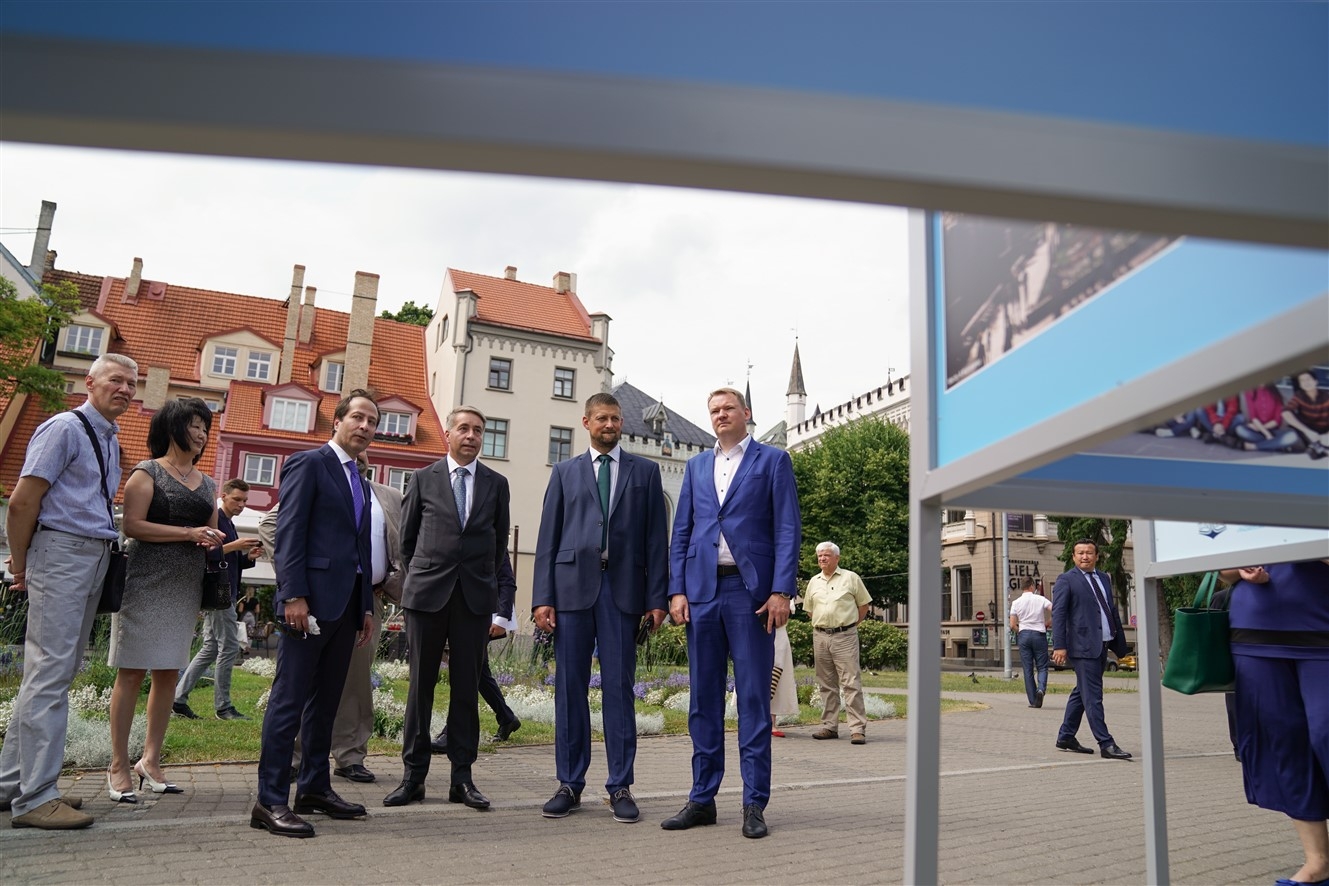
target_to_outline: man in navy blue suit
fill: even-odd
[[[791,598],[796,596],[801,520],[792,465],[787,452],[755,442],[745,428],[750,415],[740,391],[723,387],[708,396],[708,409],[717,438],[715,449],[692,458],[687,464],[670,544],[670,614],[674,622],[686,624],[691,686],[689,732],[693,740],[693,786],[686,806],[661,824],[665,830],[680,830],[716,822],[715,797],[724,774],[724,718],[727,660],[733,660],[739,719],[739,745],[743,790],[743,836],[759,839],[768,833],[763,811],[769,798],[771,773],[770,680],[774,656],[774,630],[788,622]]]
[[[1109,649],[1119,656],[1126,654],[1127,649],[1121,621],[1113,601],[1110,576],[1095,569],[1098,556],[1097,544],[1088,538],[1078,540],[1073,547],[1073,559],[1076,566],[1059,576],[1053,588],[1052,614],[1054,637],[1053,663],[1063,667],[1069,661],[1076,674],[1076,685],[1069,697],[1056,743],[1058,749],[1092,755],[1092,749],[1080,745],[1076,737],[1083,716],[1087,715],[1091,730],[1100,747],[1101,757],[1113,759],[1130,759],[1132,755],[1118,747],[1106,725],[1103,703],[1103,674]]]
[[[317,449],[293,454],[282,466],[274,564],[279,587],[273,599],[284,630],[278,649],[276,672],[263,725],[258,777],[259,795],[251,814],[251,826],[284,836],[313,837],[315,831],[298,813],[319,812],[338,819],[364,816],[365,807],[342,800],[331,787],[328,760],[333,726],[353,648],[369,641],[373,627],[372,562],[370,528],[370,492],[356,469],[356,457],[372,443],[380,414],[371,394],[358,388],[345,395],[335,408],[332,440]],[[304,751],[298,778],[294,811],[289,806],[289,768],[297,731]]]
[[[587,692],[592,654],[598,642],[608,776],[606,786],[615,821],[629,823],[639,820],[639,811],[630,790],[637,743],[634,690],[637,630],[645,613],[653,631],[665,618],[668,560],[665,504],[658,465],[621,450],[622,409],[612,394],[596,393],[587,400],[582,423],[590,435],[589,451],[554,466],[546,492],[537,543],[533,590],[533,615],[536,627],[553,633],[556,663],[556,772],[561,785],[541,811],[545,818],[562,818],[579,807],[592,747]]]

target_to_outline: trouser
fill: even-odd
[[[240,643],[236,628],[235,610],[229,609],[206,611],[203,616],[203,644],[181,676],[175,688],[175,703],[187,703],[191,692],[209,665],[215,662],[214,679],[214,710],[219,711],[232,706],[231,693],[232,668],[240,653]]]
[[[371,638],[364,646],[353,648],[345,682],[332,728],[331,753],[338,769],[362,764],[367,754],[368,741],[373,731],[374,719],[371,675],[383,613],[382,598],[376,597],[373,612],[373,624]],[[302,754],[301,744],[297,735],[291,766],[298,770],[301,764]]]
[[[837,732],[842,697],[851,734],[866,733],[867,720],[861,684],[860,659],[860,645],[857,626],[845,631],[831,633],[814,629],[813,642],[815,673],[823,705],[822,726]]]
[[[1026,694],[1030,705],[1037,704],[1037,694],[1046,692],[1048,673],[1048,650],[1046,633],[1035,630],[1019,630],[1017,637],[1017,641],[1022,664]]]
[[[7,802],[15,818],[59,797],[58,778],[63,764],[68,723],[68,689],[82,661],[82,652],[89,638],[109,558],[107,541],[41,528],[33,536],[26,559],[28,614],[23,676],[0,755],[0,802]]]
[[[1083,718],[1087,717],[1094,738],[1102,748],[1115,742],[1106,725],[1103,701],[1103,674],[1106,662],[1107,644],[1104,643],[1098,657],[1072,657],[1068,659],[1076,674],[1077,682],[1068,699],[1063,720],[1058,736],[1059,741],[1075,738]]]

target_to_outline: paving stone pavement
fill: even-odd
[[[562,820],[545,820],[538,810],[555,789],[551,746],[502,747],[475,766],[475,782],[494,804],[486,813],[447,802],[447,761],[436,757],[425,803],[388,810],[380,800],[400,778],[400,761],[377,756],[367,761],[379,782],[364,786],[333,778],[336,791],[369,807],[366,821],[334,821],[315,815],[316,840],[287,840],[247,826],[255,791],[255,765],[244,763],[169,767],[169,775],[186,793],[159,797],[147,794],[136,807],[109,802],[100,772],[62,777],[66,795],[82,797],[98,822],[87,830],[62,833],[10,828],[0,812],[0,881],[11,883],[533,883],[899,883],[903,879],[905,722],[873,722],[865,745],[810,739],[815,727],[792,728],[774,743],[774,785],[767,815],[772,835],[763,841],[743,839],[735,735],[728,735],[728,773],[719,801],[719,825],[682,832],[662,832],[658,823],[682,807],[690,782],[690,743],[686,736],[643,737],[639,744],[634,791],[642,810],[641,823],[614,823],[600,782],[606,772],[601,745],[596,747],[581,810]],[[1059,752],[1053,746],[1066,696],[1052,695],[1042,710],[1029,709],[1022,694],[947,694],[982,702],[986,709],[942,715],[940,878],[946,884],[1143,883],[1145,876],[1141,764]],[[1286,817],[1247,805],[1227,736],[1223,700],[1217,695],[1186,697],[1164,692],[1165,743],[1171,876],[1175,884],[1271,883],[1300,866],[1300,846]],[[1119,746],[1140,751],[1138,696],[1121,692],[1106,696],[1108,720]]]

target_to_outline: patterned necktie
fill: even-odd
[[[362,485],[353,461],[343,463],[350,479],[354,510],[355,523],[358,530],[361,523],[365,503]]]
[[[611,456],[602,453],[597,460],[600,466],[597,475],[597,484],[603,519],[602,524],[602,531],[601,552],[607,548],[607,531],[609,511],[611,480]]]
[[[1086,571],[1085,575],[1094,593],[1094,597],[1107,621],[1111,630],[1112,620],[1109,608],[1100,585],[1094,573]]]
[[[466,523],[466,504],[467,500],[466,485],[466,477],[469,472],[466,468],[460,467],[454,473],[453,492],[460,523],[463,529]]]

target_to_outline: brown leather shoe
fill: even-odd
[[[82,808],[83,802],[82,798],[78,797],[61,797],[61,802],[73,809],[78,810]]]
[[[21,815],[11,818],[11,828],[34,828],[50,830],[64,830],[85,828],[92,824],[94,820],[92,816],[77,810],[56,798],[45,803]]]
[[[851,736],[851,744],[858,745],[862,745],[866,743],[865,733],[853,733]]]
[[[813,734],[812,738],[819,740],[839,739],[838,732],[828,728],[823,728]]]
[[[312,826],[297,815],[285,804],[268,807],[256,802],[251,812],[250,827],[257,829],[266,829],[274,835],[302,838],[315,837],[315,832]]]

